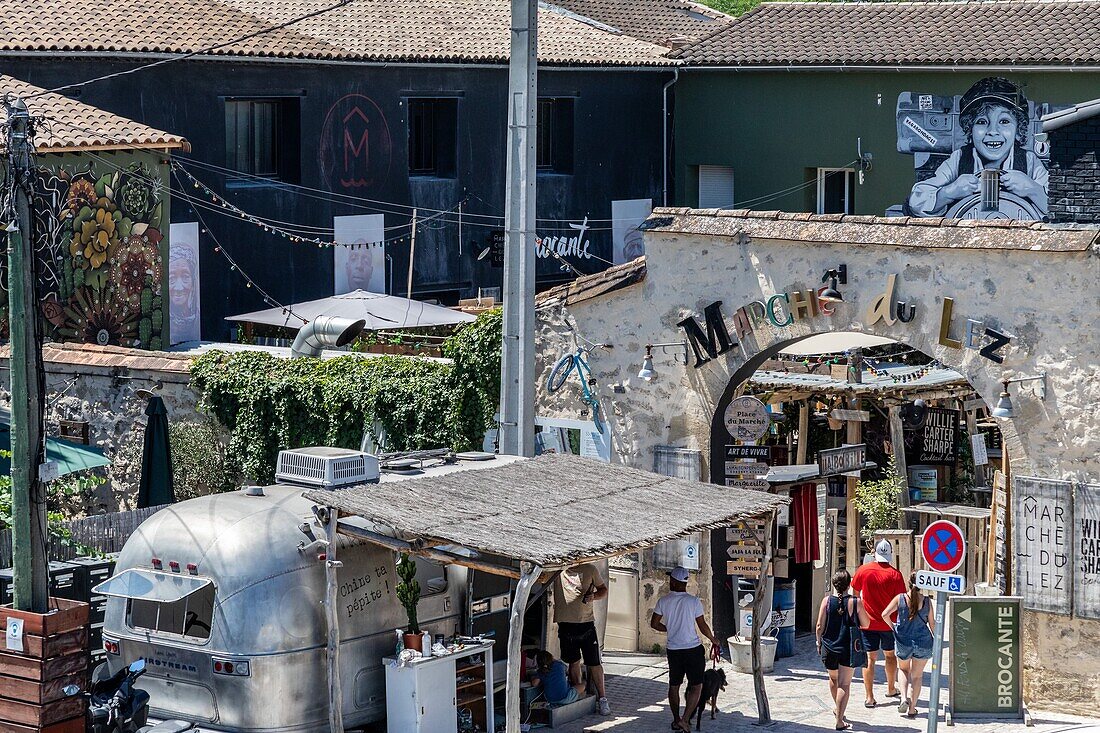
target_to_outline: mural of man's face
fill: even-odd
[[[1018,123],[1015,115],[1006,107],[995,105],[974,118],[971,134],[975,150],[984,162],[997,166],[1008,156],[1016,136]]]
[[[180,258],[170,260],[169,273],[169,294],[172,304],[181,307],[188,307],[193,289],[193,279],[188,261]]]
[[[369,290],[373,272],[373,261],[372,254],[369,248],[353,248],[348,252],[347,267],[347,279],[349,289],[356,289]]]

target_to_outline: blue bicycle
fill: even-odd
[[[564,384],[570,375],[575,369],[581,382],[582,394],[582,402],[590,408],[592,421],[598,433],[603,434],[604,428],[598,399],[592,390],[596,385],[596,381],[591,375],[591,369],[584,355],[590,350],[579,346],[574,353],[563,356],[553,368],[546,382],[547,391],[552,394],[558,391]]]

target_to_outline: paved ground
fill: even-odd
[[[671,717],[667,703],[667,667],[663,657],[639,654],[608,653],[605,657],[605,668],[608,674],[608,695],[614,714],[607,718],[596,715],[553,729],[562,733],[665,733],[670,730]],[[813,731],[833,731],[834,723],[826,673],[814,653],[812,637],[804,636],[797,641],[798,652],[794,657],[778,660],[775,671],[767,676],[766,684],[774,723],[767,729],[784,733],[809,733]],[[854,732],[906,733],[927,730],[927,671],[919,717],[911,720],[898,714],[896,704],[885,705],[885,680],[880,661],[876,691],[880,705],[872,710],[864,708],[862,683],[858,676],[853,682],[853,704],[847,712]],[[757,730],[755,701],[750,675],[734,672],[727,662],[725,666],[730,684],[720,696],[718,718],[712,722],[704,712],[702,731],[710,733]],[[1003,733],[1026,730],[1032,733],[1053,733],[1100,722],[1043,713],[1034,713],[1034,728],[1025,728],[1022,723],[992,722],[958,724],[950,729],[940,720],[940,733]],[[940,701],[947,699],[945,688]]]

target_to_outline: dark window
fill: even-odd
[[[409,175],[430,176],[450,178],[456,176],[457,98],[437,99],[410,99],[408,124],[409,164]]]
[[[569,174],[573,169],[573,132],[574,100],[569,98],[539,98],[537,110],[537,147],[536,162],[538,171]]]
[[[229,99],[225,101],[226,167],[249,175],[293,182],[299,178],[299,108],[298,99]]]
[[[128,600],[127,621],[130,628],[165,632],[201,640],[209,638],[214,609],[215,589],[213,584],[209,584],[201,589],[175,602],[161,602],[136,598]]]
[[[847,214],[854,214],[855,172],[849,169],[818,169],[818,193],[817,214],[830,214],[834,213]]]

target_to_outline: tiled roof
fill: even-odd
[[[1064,65],[1100,63],[1100,2],[1093,0],[947,0],[931,2],[779,2],[762,4],[718,32],[673,54],[690,65],[751,66],[794,65],[990,65],[1013,64]]]
[[[43,93],[43,89],[6,75],[0,75],[0,97],[9,92],[25,98],[31,117],[42,119],[42,123],[36,125],[35,147],[37,152],[73,152],[83,150],[110,150],[139,148],[162,149],[190,149],[185,139],[55,93]],[[7,125],[7,115],[4,107],[0,104],[0,125]],[[6,146],[6,138],[0,135],[0,153]]]
[[[1024,250],[1038,252],[1082,252],[1100,246],[1100,226],[1056,225],[1014,220],[981,220],[828,214],[790,213],[767,211],[674,208],[657,208],[639,230],[695,235],[732,237],[742,235],[760,239],[927,248]]]
[[[733,18],[699,3],[682,0],[558,0],[553,4],[612,27],[624,34],[666,47],[676,47],[711,35]]]
[[[645,255],[631,261],[610,267],[605,270],[576,278],[574,281],[554,287],[536,296],[536,306],[541,307],[551,304],[572,304],[594,298],[643,281],[647,271]]]
[[[282,24],[333,4],[336,0],[64,0],[20,0],[0,4],[0,51],[56,51],[104,53],[189,53]],[[351,0],[344,6],[211,52],[218,55],[361,61],[405,61],[499,63],[508,59],[510,39],[510,4],[505,0]],[[541,63],[567,65],[670,65],[666,48],[619,33],[546,6],[539,9],[539,56]]]

